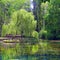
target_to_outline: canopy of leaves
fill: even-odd
[[[22,34],[26,36],[31,36],[33,31],[35,30],[36,26],[36,20],[35,22],[34,17],[32,13],[28,12],[23,9],[22,9],[18,11],[17,11],[12,14],[10,23],[8,24],[9,30],[8,28],[8,33],[6,34]],[[3,33],[4,33],[4,32],[3,31]]]

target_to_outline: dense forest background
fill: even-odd
[[[26,36],[30,36],[34,37],[38,39],[39,38],[52,40],[52,39],[56,40],[60,39],[60,20],[59,22],[60,18],[60,0],[0,0],[0,36],[6,36],[6,34],[9,34],[18,35],[16,34]],[[33,4],[33,6],[30,5]]]

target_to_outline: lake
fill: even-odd
[[[32,44],[32,45],[27,42],[27,43],[22,44],[18,43],[1,43],[0,46],[1,50],[0,51],[0,60],[60,60],[60,53],[59,55],[60,50],[59,52],[57,47],[56,49],[55,46],[54,47],[50,45],[52,45],[52,44],[48,42],[49,43],[45,42],[42,42],[34,44]],[[54,44],[54,43],[53,42],[53,44]],[[5,45],[4,46],[4,44],[5,44]]]

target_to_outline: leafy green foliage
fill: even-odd
[[[9,30],[8,28],[8,33],[6,34],[22,34],[26,36],[32,36],[32,32],[35,30],[36,26],[36,20],[35,22],[34,17],[32,13],[28,12],[23,9],[20,10],[15,12],[12,14],[12,15],[10,23],[8,24]]]
[[[10,22],[11,14],[15,11],[20,10],[22,8],[24,7],[22,6],[26,6],[24,4],[29,1],[27,0],[1,0],[0,3],[0,35],[1,37],[2,27],[3,24],[8,24]]]
[[[37,31],[33,31],[32,36],[38,39],[39,37],[39,35]]]
[[[2,36],[5,36],[7,34],[8,26],[4,24],[2,28]]]
[[[46,2],[42,2],[41,5],[41,22],[42,20],[41,25],[42,25],[41,28],[42,30],[42,28],[45,29],[45,20],[47,19],[45,19],[49,14],[48,8],[49,10],[48,6],[49,8],[49,2],[47,0]]]
[[[34,37],[38,38],[38,33],[33,31],[35,31],[35,30],[39,32],[42,28],[43,29],[47,30],[48,34],[48,39],[60,39],[60,20],[59,22],[60,18],[60,0],[49,0],[51,1],[47,0],[33,0],[34,4],[34,7],[33,12],[35,13],[31,14],[33,13],[27,12],[28,11],[29,11],[30,5],[30,1],[28,0],[1,0],[0,3],[0,37],[1,35],[4,36],[7,34],[15,34],[13,35],[19,34],[27,36],[36,36]],[[44,35],[46,33],[43,32],[42,34]],[[33,15],[34,14],[36,16],[34,17]],[[33,20],[35,19],[38,21]],[[26,9],[24,10],[22,9]],[[25,10],[26,10],[27,10],[26,12]]]
[[[47,31],[42,29],[39,33],[39,38],[46,39],[47,39]]]
[[[59,28],[60,24],[60,20],[59,22],[60,18],[59,15],[60,17],[59,3],[58,5],[57,1],[54,0],[50,2],[49,10],[49,14],[46,19],[46,28],[49,34],[49,37],[47,38],[52,39],[58,39],[60,38],[56,37],[60,35],[60,31],[59,33],[60,29],[60,26]]]
[[[5,6],[4,5],[4,4],[1,0],[0,2],[0,35],[1,37],[2,27],[2,26],[4,22],[4,11],[3,11]]]

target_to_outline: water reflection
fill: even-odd
[[[15,43],[15,44],[12,43],[11,44],[9,43],[6,45],[6,44],[4,45],[4,43],[3,44],[0,44],[0,47],[1,49],[0,49],[0,60],[60,60],[60,56],[57,51],[53,51],[52,47],[45,42],[44,43],[41,42],[36,44],[31,45],[31,44],[28,43],[20,44],[20,43]],[[48,50],[50,50],[49,52]],[[11,47],[11,46],[13,46]],[[42,43],[42,44],[41,43]],[[47,46],[48,46],[48,47]],[[52,50],[52,51],[51,50]]]
[[[52,56],[48,55],[46,56],[42,55],[44,56],[41,55],[37,56],[28,55],[25,55],[21,56],[19,58],[15,58],[15,59],[22,60],[60,60],[60,56],[58,55],[52,55],[54,56],[50,55]]]
[[[0,53],[0,60],[2,60],[2,57]]]

